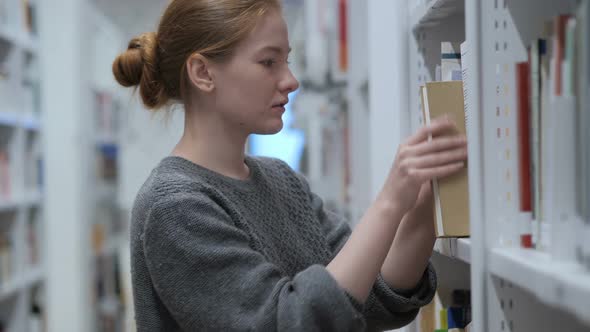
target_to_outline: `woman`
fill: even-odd
[[[183,103],[185,108],[184,134],[172,153],[155,168],[139,192],[133,209],[131,234],[132,276],[137,326],[139,331],[225,331],[236,330],[351,331],[395,328],[407,324],[416,317],[419,307],[430,302],[436,287],[436,275],[428,262],[434,241],[430,179],[449,175],[461,169],[466,155],[465,137],[440,136],[455,127],[450,121],[440,118],[402,144],[382,190],[353,232],[339,217],[323,209],[321,199],[311,192],[305,179],[279,160],[245,156],[244,149],[248,134],[275,134],[282,129],[282,116],[288,94],[299,87],[288,67],[289,42],[279,0],[174,0],[167,7],[156,33],[146,33],[132,40],[127,51],[118,56],[113,65],[114,76],[123,87],[138,86],[144,105],[150,109],[158,109],[174,102]]]

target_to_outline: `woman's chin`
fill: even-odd
[[[283,123],[282,120],[278,120],[280,121],[274,121],[271,123],[269,123],[265,126],[256,131],[255,134],[264,135],[271,135],[276,134],[281,131],[283,127]]]

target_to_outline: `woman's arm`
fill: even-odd
[[[420,307],[430,303],[436,289],[436,275],[434,269],[431,267],[425,271],[423,278],[420,282],[420,287],[417,287],[410,292],[400,292],[390,287],[380,274],[375,281],[371,291],[362,309],[362,313],[366,321],[367,329],[371,331],[376,330],[390,330],[399,328],[406,325],[415,318]],[[349,223],[339,215],[325,208],[322,199],[310,190],[309,185],[303,175],[293,173],[299,178],[304,190],[309,195],[312,208],[318,219],[332,255],[329,261],[335,257],[347,241],[352,233]],[[286,163],[277,160],[285,169],[290,169]]]
[[[434,222],[432,193],[430,183],[425,183],[422,187],[416,206],[405,215],[398,230],[392,245],[381,269],[381,273],[385,281],[391,286],[397,289],[405,289],[407,290],[415,288],[420,281],[428,264],[431,255],[435,240]]]
[[[411,255],[407,243],[429,237],[427,227],[421,226],[424,230],[416,232],[413,228],[421,229],[420,225],[411,215],[403,226],[412,230],[404,230],[402,247],[398,253],[396,248],[385,265],[393,268],[382,269],[383,264],[392,248],[392,244],[404,215],[414,207],[423,184],[437,177],[444,177],[452,174],[463,168],[466,155],[466,139],[462,136],[440,136],[456,130],[454,124],[446,117],[432,122],[430,126],[425,126],[400,146],[394,163],[385,184],[378,197],[365,214],[344,246],[327,268],[339,285],[360,302],[365,302],[380,271],[389,273],[394,270],[390,286],[401,288],[411,283],[415,273],[423,274],[424,268],[418,270],[419,263],[405,266],[402,264],[412,264],[411,259],[400,260],[399,255]],[[428,251],[425,246],[421,250],[422,257]],[[404,272],[407,267],[410,271]]]
[[[368,210],[354,230],[346,243],[333,260],[327,265],[327,269],[342,287],[359,302],[364,303],[370,292],[393,240],[398,226],[404,213],[401,207],[393,203],[376,201]]]

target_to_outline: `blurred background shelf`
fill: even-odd
[[[0,126],[19,128],[23,128],[27,130],[37,131],[41,131],[41,121],[38,115],[32,114],[23,114],[19,112],[9,111],[0,111]]]
[[[21,122],[23,127],[24,128],[28,130],[39,131],[41,130],[41,121],[38,115],[32,114],[25,114],[22,118]]]
[[[5,25],[0,25],[0,39],[17,46],[27,52],[33,54],[38,52],[39,47],[39,43],[38,39],[25,32],[21,32],[17,33]]]
[[[38,267],[33,269],[29,270],[21,275],[16,276],[10,280],[3,284],[0,284],[0,302],[24,290],[26,290],[39,283],[43,281],[44,277],[44,273],[43,269]]]
[[[443,24],[448,19],[454,16],[464,14],[464,1],[460,0],[431,0],[429,1],[421,1],[410,13],[410,26],[412,30],[420,28],[436,27]]]

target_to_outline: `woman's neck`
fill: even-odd
[[[244,161],[245,157],[245,146],[247,135],[241,133],[231,128],[213,113],[202,112],[197,116],[195,112],[185,112],[185,120],[184,133],[181,139],[174,149],[172,155],[182,157],[211,170],[229,177],[240,179],[246,179],[249,175],[249,170]]]

